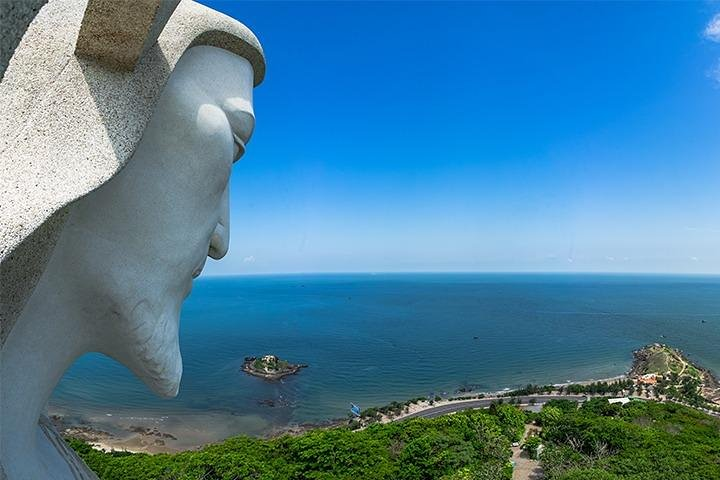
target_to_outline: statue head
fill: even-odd
[[[128,366],[158,394],[170,397],[177,392],[182,368],[178,346],[178,317],[183,300],[189,294],[193,278],[199,275],[208,256],[218,260],[227,253],[229,237],[228,184],[233,163],[242,156],[254,128],[254,117],[252,105],[253,68],[245,58],[215,47],[199,46],[186,51],[173,71],[137,148],[126,166],[111,180],[72,205],[48,268],[56,274],[54,290],[80,303],[74,310],[83,312],[90,327],[83,333],[88,336],[89,349],[102,351]]]
[[[4,345],[25,305],[42,275],[73,205],[114,178],[128,163],[137,150],[167,82],[184,53],[197,46],[215,47],[245,59],[252,68],[252,85],[257,86],[264,79],[265,63],[262,48],[253,33],[238,21],[188,0],[139,0],[135,2],[116,2],[112,0],[35,0],[31,2],[0,2],[0,15],[13,26],[12,33],[23,32],[18,43],[3,44],[1,69],[9,47],[12,54],[6,70],[0,70],[0,182],[0,273],[3,287],[0,291],[0,348]],[[234,127],[242,120],[231,118]]]
[[[127,366],[155,392],[167,397],[177,394],[182,370],[178,335],[179,309],[208,258],[220,259],[227,253],[229,238],[228,186],[233,163],[243,155],[254,129],[253,90],[264,78],[264,54],[255,36],[239,22],[188,0],[144,0],[130,3],[111,0],[49,0],[26,4],[35,15],[13,53],[0,85],[0,255],[0,478],[73,478],[81,464],[47,423],[37,421],[55,385],[71,362],[83,353],[99,350]],[[50,438],[43,447],[37,439]]]

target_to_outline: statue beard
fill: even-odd
[[[143,299],[133,309],[130,315],[129,330],[130,336],[129,347],[126,351],[127,355],[123,355],[123,360],[131,369],[153,392],[162,397],[171,398],[177,395],[182,374],[182,361],[179,345],[179,319],[182,300],[171,300],[159,308],[153,306],[149,300]]]

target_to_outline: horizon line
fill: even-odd
[[[246,276],[261,276],[326,275],[435,275],[455,274],[460,275],[516,275],[605,275],[628,276],[693,276],[720,277],[720,272],[666,272],[644,271],[623,272],[617,271],[527,271],[520,270],[516,271],[486,271],[452,270],[442,271],[438,270],[396,271],[382,271],[302,271],[268,272],[241,272],[203,275],[199,278],[212,278]]]

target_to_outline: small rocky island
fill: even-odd
[[[274,355],[266,355],[262,357],[246,357],[243,363],[242,370],[249,374],[270,380],[276,380],[289,375],[296,374],[299,370],[308,366],[304,364],[293,364],[281,359]]]

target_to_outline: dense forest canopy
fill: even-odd
[[[550,401],[539,414],[523,412],[511,404],[495,405],[487,410],[468,411],[431,419],[416,419],[385,424],[374,424],[363,430],[336,428],[312,431],[299,436],[285,436],[269,440],[239,437],[196,451],[156,455],[100,452],[77,440],[69,441],[102,480],[134,479],[139,480],[218,480],[253,479],[272,480],[299,479],[475,480],[507,480],[511,477],[510,444],[520,438],[526,423],[533,422],[542,427],[543,450],[540,458],[547,480],[720,480],[720,420],[681,405],[648,401],[635,401],[623,406],[598,397],[579,406],[573,401]]]

